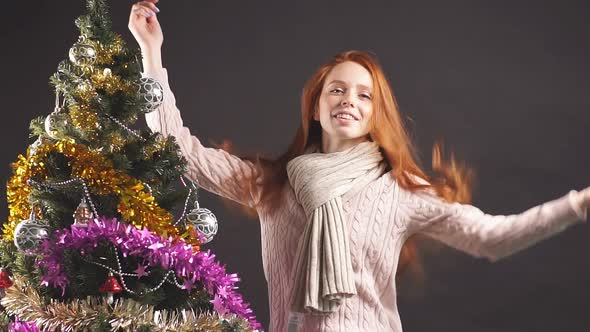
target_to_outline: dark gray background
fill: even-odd
[[[514,213],[590,184],[587,138],[590,125],[589,77],[590,29],[585,1],[433,1],[411,2],[378,1],[349,3],[341,1],[160,1],[160,18],[165,32],[164,61],[186,125],[206,143],[230,138],[240,152],[264,152],[272,157],[286,148],[299,122],[299,95],[306,78],[330,56],[347,49],[369,50],[378,56],[395,90],[402,112],[412,119],[410,127],[425,164],[429,165],[432,142],[442,136],[450,148],[478,172],[478,184],[474,191],[474,204],[490,214]],[[426,282],[400,285],[399,305],[405,331],[587,331],[590,320],[587,313],[590,295],[589,226],[577,226],[533,248],[493,264],[448,249],[426,256]],[[81,13],[83,1],[35,1],[5,3],[0,9],[3,77],[0,88],[4,118],[0,156],[3,184],[10,177],[9,163],[26,150],[29,119],[52,110],[53,96],[47,81],[78,35],[72,21]],[[242,275],[241,291],[266,327],[268,320],[266,285],[261,265],[259,227],[255,219],[248,219],[210,195],[204,195],[201,203],[215,211],[222,227],[211,247],[229,270]],[[130,1],[111,1],[114,27],[134,46],[127,24]],[[7,216],[6,198],[2,196],[1,219]]]

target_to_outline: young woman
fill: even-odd
[[[520,250],[586,219],[586,210],[590,204],[590,188],[578,192],[573,190],[561,198],[539,205],[519,214],[493,217],[470,205],[463,204],[469,196],[463,172],[459,168],[436,165],[442,175],[438,178],[428,177],[413,160],[413,148],[404,128],[391,88],[377,62],[365,53],[354,51],[339,54],[315,72],[304,88],[302,99],[302,120],[294,140],[287,151],[275,161],[238,158],[223,150],[207,148],[184,126],[168,82],[167,72],[162,66],[160,49],[164,38],[157,19],[156,0],[138,2],[132,7],[129,27],[142,49],[145,75],[159,81],[165,89],[164,103],[158,110],[145,116],[150,129],[176,138],[189,165],[188,176],[205,189],[257,210],[261,224],[263,266],[268,285],[272,331],[402,331],[396,303],[395,275],[398,268],[409,256],[406,240],[413,234],[423,233],[470,254],[495,260]]]

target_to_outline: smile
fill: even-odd
[[[340,113],[342,114],[337,114],[335,117],[339,119],[356,120],[352,115],[348,114]]]
[[[359,119],[355,116],[353,114],[346,112],[339,112],[333,116],[334,118],[347,120],[351,120],[358,121]]]

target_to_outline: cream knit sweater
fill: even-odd
[[[349,232],[354,278],[358,295],[346,300],[335,313],[326,316],[304,315],[302,331],[387,331],[402,332],[396,301],[395,273],[401,248],[405,240],[414,233],[420,232],[477,257],[485,257],[493,261],[513,253],[561,231],[573,224],[586,220],[586,212],[576,205],[571,192],[560,198],[529,209],[519,214],[504,216],[486,214],[474,206],[455,203],[449,204],[425,191],[414,193],[402,189],[387,172],[342,204]],[[158,110],[146,115],[147,124],[152,130],[176,137],[182,152],[188,161],[188,176],[206,190],[249,206],[255,206],[260,196],[259,187],[244,188],[238,185],[243,177],[260,174],[255,166],[219,149],[207,148],[184,126],[169,85],[166,69],[143,74],[160,82],[164,88],[164,103]],[[270,307],[270,331],[285,331],[293,285],[292,274],[297,246],[307,220],[301,206],[297,202],[288,181],[282,193],[282,208],[272,213],[265,205],[257,207],[261,225],[262,253],[264,272],[267,281]]]

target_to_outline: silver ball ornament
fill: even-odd
[[[58,129],[65,127],[68,123],[66,114],[53,112],[48,115],[45,119],[44,126],[45,126],[45,130],[48,136],[54,139],[59,139],[63,137],[63,136]]]
[[[95,49],[93,45],[84,41],[84,38],[71,47],[69,51],[69,58],[71,62],[79,66],[85,67],[90,66],[94,64],[97,58],[97,54]]]
[[[144,77],[139,80],[136,84],[138,88],[138,92],[142,101],[146,104],[145,105],[142,111],[145,113],[149,113],[156,110],[162,103],[163,99],[163,89],[159,82],[151,78]]]
[[[20,250],[27,252],[33,251],[38,248],[41,242],[49,236],[50,228],[45,224],[36,219],[33,213],[32,213],[30,218],[22,221],[17,225],[14,231],[14,243],[16,247]]]
[[[189,212],[186,216],[187,223],[193,225],[199,232],[203,234],[206,240],[202,243],[207,243],[211,241],[217,233],[218,229],[218,223],[216,218],[214,214],[209,210],[205,208],[201,208],[197,207]]]

